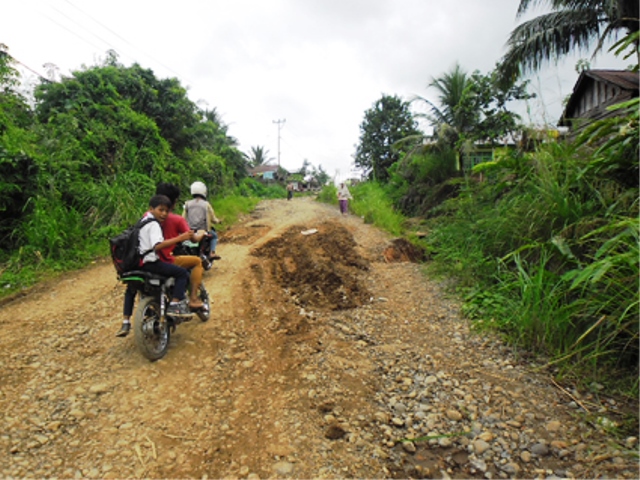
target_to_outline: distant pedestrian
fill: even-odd
[[[290,182],[287,186],[286,188],[287,190],[287,200],[291,200],[293,196],[294,187],[293,183]]]
[[[344,183],[341,183],[339,188],[337,192],[338,199],[339,201],[340,211],[342,215],[348,215],[348,201],[353,198],[349,191],[347,187]]]

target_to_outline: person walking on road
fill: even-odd
[[[287,200],[291,200],[293,196],[293,194],[294,188],[293,183],[289,182],[286,188],[287,192]]]
[[[339,188],[337,192],[338,202],[339,200],[340,211],[342,215],[348,215],[348,201],[353,198],[349,191],[347,187],[344,183],[341,183]]]

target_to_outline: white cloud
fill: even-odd
[[[189,89],[190,99],[218,110],[244,152],[253,146],[263,146],[276,158],[278,145],[278,128],[274,120],[287,119],[280,130],[281,162],[286,168],[297,168],[305,158],[315,165],[321,164],[331,175],[338,169],[342,177],[348,174],[364,113],[382,94],[397,95],[410,100],[414,95],[433,96],[427,87],[431,79],[449,70],[457,61],[466,71],[490,71],[503,54],[508,35],[516,24],[516,0],[460,0],[454,3],[437,0],[190,0],[171,3],[143,0],[24,0],[20,1],[1,0],[3,14],[0,20],[0,42],[8,44],[10,53],[29,67],[44,73],[43,63],[55,63],[63,73],[96,63],[108,49],[115,49],[126,66],[136,61],[161,77],[177,77]],[[562,100],[571,90],[577,76],[572,68],[578,56],[535,75],[532,86],[543,99],[531,103],[532,120],[555,121],[561,112]],[[606,59],[594,65],[603,68],[621,66]]]

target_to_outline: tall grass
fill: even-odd
[[[349,188],[350,192],[354,198],[349,201],[349,209],[350,213],[361,217],[365,223],[372,224],[394,235],[401,235],[403,232],[403,225],[405,221],[405,217],[394,208],[392,200],[381,184],[374,182],[367,182],[358,184]],[[334,205],[338,205],[337,194],[337,188],[333,185],[325,185],[316,197],[318,201]]]
[[[380,184],[367,182],[356,185],[350,189],[353,199],[349,203],[350,210],[355,214],[363,218],[364,222],[375,225],[384,230],[394,235],[399,235],[403,232],[404,216],[395,210],[391,201],[383,188]]]
[[[548,144],[531,154],[483,166],[487,181],[478,183],[468,179],[457,198],[446,202],[440,209],[440,216],[429,220],[429,246],[439,272],[455,276],[466,295],[465,311],[481,325],[493,325],[515,344],[530,351],[542,353],[564,373],[577,379],[588,378],[610,381],[617,376],[626,377],[630,389],[637,389],[636,375],[638,358],[638,188],[624,188],[615,180],[589,167],[599,159],[591,156],[590,151],[572,145]]]
[[[336,205],[338,204],[337,193],[337,189],[335,185],[331,184],[329,185],[325,185],[318,194],[317,199],[318,201],[329,204]]]
[[[216,226],[217,230],[225,231],[230,226],[237,222],[241,215],[248,213],[254,209],[261,199],[257,197],[249,197],[241,195],[233,194],[232,195],[222,196],[211,200],[211,203],[214,208],[216,215],[222,222],[221,226]]]
[[[233,189],[234,194],[240,196],[248,197],[269,198],[273,199],[278,198],[286,198],[286,190],[282,185],[275,183],[269,184],[265,184],[250,178],[245,178],[240,182],[238,186]]]

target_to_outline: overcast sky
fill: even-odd
[[[508,35],[516,25],[517,0],[181,0],[0,0],[0,41],[9,47],[9,53],[31,70],[47,76],[46,64],[54,64],[62,75],[101,62],[107,50],[114,49],[127,67],[134,62],[153,70],[158,78],[176,77],[188,90],[189,98],[204,108],[216,108],[244,153],[254,146],[265,147],[276,161],[279,153],[282,166],[290,170],[300,167],[304,159],[341,179],[349,176],[364,114],[384,94],[410,99],[417,95],[435,100],[435,93],[427,87],[432,78],[449,71],[457,61],[467,71],[490,72],[502,56]],[[562,112],[562,100],[570,93],[577,77],[574,68],[577,59],[589,57],[584,52],[533,75],[530,90],[538,94],[538,99],[516,108],[528,123],[555,123]],[[621,68],[623,64],[607,54],[592,61],[592,68]]]

